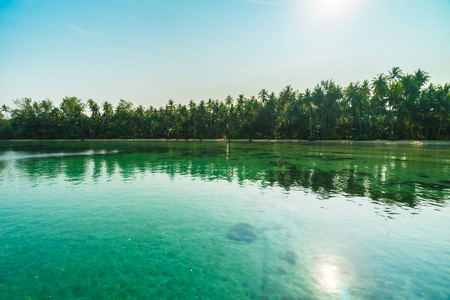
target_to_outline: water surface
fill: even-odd
[[[447,299],[450,295],[450,217],[450,149],[444,146],[427,146],[271,143],[107,142],[0,142],[0,299],[149,299],[153,298],[218,299]]]

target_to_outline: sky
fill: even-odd
[[[262,88],[278,94],[287,84],[301,92],[314,86],[322,80],[332,79],[343,87],[354,81],[371,80],[379,73],[386,73],[394,66],[400,67],[404,72],[411,73],[420,68],[428,72],[434,84],[450,83],[450,0],[163,0],[140,1],[136,0],[20,0],[10,1],[0,0],[0,104],[14,107],[13,100],[29,97],[36,101],[50,99],[57,106],[65,96],[74,96],[86,101],[91,98],[100,104],[107,100],[115,106],[121,98],[138,105],[159,107],[165,105],[170,98],[177,103],[186,104],[191,100],[224,99],[228,95],[256,96]]]

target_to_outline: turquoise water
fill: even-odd
[[[450,151],[449,147],[427,146],[271,143],[179,142],[20,142],[0,142],[0,299],[448,299],[450,295]]]

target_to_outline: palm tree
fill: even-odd
[[[258,96],[261,101],[265,104],[267,102],[268,98],[268,94],[267,90],[263,89],[259,92]]]
[[[8,120],[9,118],[9,114],[8,114],[10,110],[10,108],[4,104],[3,104],[1,108],[2,111],[6,113],[7,117]]]
[[[245,99],[243,94],[240,94],[238,97],[237,101],[237,105],[242,106],[244,103]]]
[[[369,100],[371,92],[370,87],[369,81],[368,80],[364,80],[361,85],[359,91],[359,97],[361,98],[360,100],[362,104],[362,109],[364,109],[368,107],[369,105]],[[364,118],[364,119],[366,123],[367,118]]]
[[[233,104],[233,100],[234,101],[232,96],[230,95],[228,95],[225,99],[225,103],[230,109]]]
[[[422,88],[424,84],[428,82],[430,78],[429,74],[428,73],[424,71],[419,68],[415,73],[414,75],[414,79],[420,88]]]
[[[44,100],[40,103],[40,106],[46,114],[48,114],[52,111],[53,105],[52,101],[48,99]]]
[[[394,110],[396,109],[396,105],[401,101],[403,93],[403,86],[400,81],[403,75],[403,71],[398,67],[393,67],[389,72],[388,78],[390,81],[388,94],[390,94],[388,98],[390,109],[391,134],[394,134]]]
[[[62,121],[63,117],[63,113],[59,108],[55,107],[52,112],[53,115],[58,121],[63,130],[63,137],[65,134],[66,130],[64,125]]]
[[[192,100],[190,100],[188,104],[188,127],[187,129],[189,138],[195,138],[197,135],[197,121],[198,123],[197,116],[196,103]]]
[[[407,117],[409,125],[409,129],[411,134],[411,139],[415,138],[414,137],[413,127],[414,121],[414,116],[419,109],[420,104],[418,102],[421,95],[421,89],[425,83],[429,81],[429,77],[428,73],[418,68],[414,75],[408,74],[400,78],[404,88],[404,94],[405,98],[403,100],[402,105],[403,114]]]
[[[321,86],[318,83],[314,88],[312,93],[312,97],[313,103],[316,108],[318,121],[316,124],[321,124],[321,122],[325,122],[325,95],[324,91]]]
[[[206,104],[204,100],[201,100],[196,110],[196,114],[197,124],[196,122],[197,128],[196,133],[198,134],[198,138],[207,138],[208,128],[208,123],[207,125],[208,118],[208,114]]]
[[[403,71],[398,67],[394,67],[389,71],[389,75],[388,76],[391,81],[391,83],[397,81],[401,79],[403,75]]]
[[[345,89],[346,100],[354,114],[354,120],[358,121],[359,135],[360,137],[362,132],[361,119],[361,113],[363,109],[364,109],[366,104],[363,101],[360,91],[361,87],[359,82],[354,83],[352,81],[347,88]]]
[[[408,121],[409,125],[409,129],[411,134],[411,139],[415,138],[414,137],[413,130],[413,123],[414,115],[418,108],[418,99],[420,95],[420,81],[416,81],[415,75],[408,74],[402,77],[401,81],[404,87],[404,93],[405,97],[401,104],[401,112]]]
[[[295,100],[296,96],[294,91],[291,85],[287,85],[280,93],[279,98],[282,111],[283,110],[284,110],[286,106],[290,104],[291,102]]]
[[[90,99],[87,102],[89,108],[91,112],[91,116],[97,117],[99,114],[99,110],[100,110],[98,105],[94,100]]]
[[[324,91],[323,116],[325,135],[329,135],[328,134],[331,128],[335,126],[338,118],[339,112],[339,103],[343,95],[341,86],[338,85],[332,80],[321,81],[321,85]]]
[[[304,105],[308,110],[309,119],[310,137],[311,141],[313,138],[312,119],[312,108],[313,102],[312,95],[310,89],[306,89],[305,92],[305,94],[303,96],[303,101]]]
[[[384,109],[386,102],[386,98],[388,90],[388,82],[387,84],[388,77],[382,73],[377,75],[372,81],[372,85],[374,97],[373,98],[375,102],[375,108],[378,115],[382,114],[382,112]]]
[[[114,114],[113,105],[106,101],[102,104],[103,111],[103,115],[107,122],[107,124],[110,124],[110,122]]]
[[[439,137],[443,124],[445,124],[448,122],[450,114],[450,84],[445,84],[445,86],[444,87],[440,86],[437,88],[435,95],[436,95],[436,112],[435,117],[438,118],[439,122],[439,128],[437,134],[436,139],[439,139]]]
[[[10,108],[11,107],[9,107],[4,104],[3,106],[2,104],[1,111],[5,112],[6,116],[7,116],[7,120],[10,120],[9,116]],[[8,122],[8,123],[12,130],[14,138],[15,136],[16,138],[16,132],[13,125],[12,126],[11,122]]]
[[[262,107],[260,112],[262,120],[261,129],[265,138],[273,138],[277,126],[275,122],[276,118],[276,110],[277,98],[274,92],[272,92],[268,97],[267,101]]]

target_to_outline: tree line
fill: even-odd
[[[303,92],[296,91],[289,85],[277,94],[262,89],[257,96],[247,97],[241,94],[235,100],[231,95],[222,100],[203,100],[197,103],[192,100],[186,105],[176,104],[170,99],[165,106],[157,108],[153,107],[134,106],[131,102],[121,99],[115,108],[109,101],[99,104],[91,99],[85,102],[75,97],[65,97],[57,107],[48,99],[37,102],[29,98],[25,98],[13,101],[16,107],[12,109],[5,105],[1,106],[0,121],[0,139],[77,139],[142,138],[215,139],[219,138],[262,139],[350,139],[360,140],[381,139],[450,139],[448,127],[450,119],[450,82],[440,86],[429,82],[430,78],[428,73],[420,69],[411,74],[404,74],[400,68],[394,66],[386,75],[382,73],[371,80],[352,82],[345,88],[330,80],[326,80]]]

